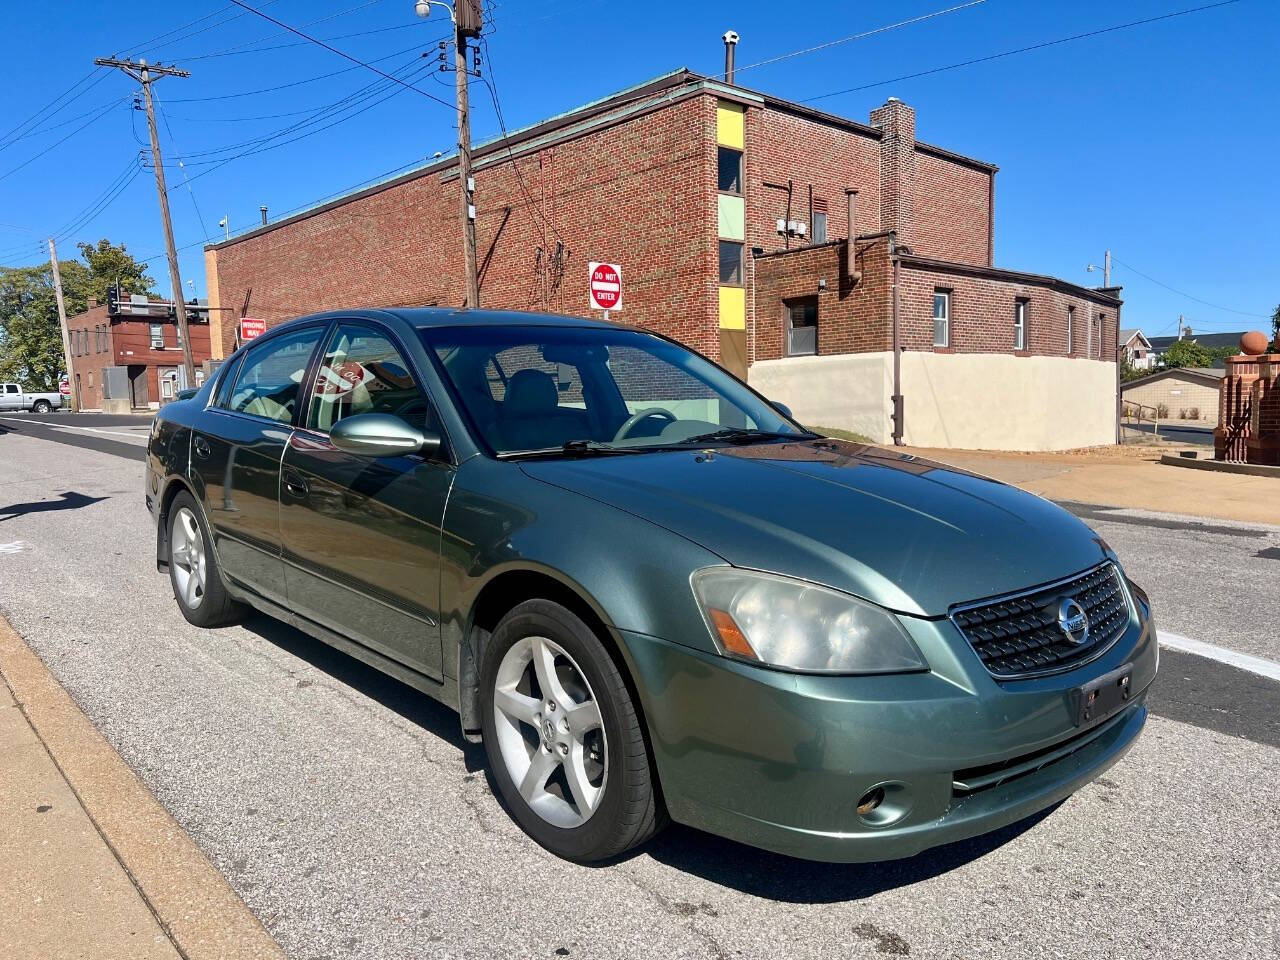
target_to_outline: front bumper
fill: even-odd
[[[1077,670],[1032,680],[995,682],[949,621],[917,621],[908,627],[933,668],[929,673],[866,677],[801,675],[760,668],[640,634],[622,633],[644,708],[664,797],[673,820],[787,855],[834,862],[877,861],[911,856],[927,848],[989,832],[1052,806],[1115,764],[1135,741],[1146,720],[1145,693],[1157,670],[1158,649],[1148,610],[1138,601],[1128,630],[1104,655]],[[1132,695],[1121,710],[1084,728],[1075,727],[1071,690],[1125,664],[1132,664]],[[860,798],[875,786],[884,786],[886,799],[877,814],[864,819],[856,810]],[[1018,764],[1000,776],[990,777],[990,768],[1011,762]],[[957,777],[958,772],[986,771],[983,780]]]

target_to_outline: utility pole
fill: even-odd
[[[471,171],[471,158],[467,50],[467,37],[479,34],[479,5],[465,0],[454,0],[456,95],[457,100],[460,195],[460,208],[463,231],[464,266],[466,285],[466,306],[474,308],[479,306],[476,245],[474,187]]]
[[[161,65],[148,65],[144,58],[136,62],[111,58],[96,58],[94,64],[121,69],[142,85],[163,228],[165,238],[176,320],[183,351],[186,386],[192,387],[196,385],[195,371],[185,309],[184,297],[170,215],[167,190],[157,130],[151,84],[157,79],[164,76],[189,77],[189,71]]]
[[[1109,249],[1105,251],[1104,259],[1104,263],[1102,267],[1103,273],[1103,288],[1109,288],[1111,285],[1111,252]],[[1087,272],[1092,272],[1100,268],[1095,264],[1091,263],[1087,267]]]
[[[48,240],[57,307],[60,324],[66,373],[68,380],[70,403],[72,412],[79,412],[81,406],[78,385],[75,380],[72,369],[72,354],[59,265],[57,258],[55,241],[51,236]]]

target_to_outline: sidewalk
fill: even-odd
[[[1013,453],[915,448],[898,449],[1003,481],[1054,500],[1071,501],[1239,521],[1280,525],[1280,482],[1276,478],[1191,470],[1157,462],[1163,447],[1119,447],[1084,453]]]
[[[284,957],[278,946],[211,863],[153,797],[15,631],[0,616],[0,956],[8,960],[56,960],[60,958],[193,960]]]

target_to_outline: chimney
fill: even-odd
[[[734,85],[734,68],[735,48],[739,40],[739,36],[735,31],[729,30],[722,37],[725,47],[725,61],[724,82],[730,85]]]
[[[87,309],[91,309],[96,308],[99,304],[98,298],[93,297],[87,298]]]
[[[267,225],[268,221],[268,209],[266,205],[261,205],[260,207],[261,221],[262,225]]]
[[[849,187],[845,190],[847,205],[847,229],[846,274],[856,283],[858,278],[856,267],[856,239],[857,235],[856,222],[856,199],[858,191]]]
[[[913,218],[915,136],[915,114],[912,108],[895,97],[890,97],[883,106],[872,111],[870,115],[871,125],[881,128],[880,159],[880,230],[896,232],[898,242],[906,244],[910,243]]]

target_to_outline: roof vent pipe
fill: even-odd
[[[722,38],[725,46],[725,64],[724,79],[727,84],[734,85],[734,64],[735,48],[739,40],[739,36],[737,32],[730,30],[725,32]]]
[[[268,209],[266,205],[260,205],[261,222],[263,226],[267,225],[268,221]]]

